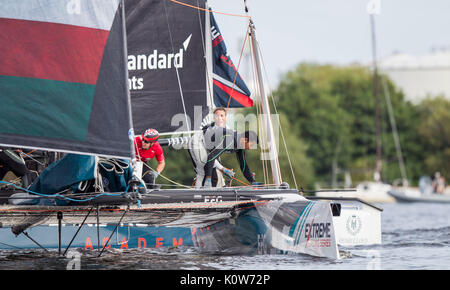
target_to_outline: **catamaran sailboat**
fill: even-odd
[[[2,180],[2,203],[0,210],[0,247],[9,249],[26,248],[58,248],[63,255],[72,247],[99,251],[99,256],[107,248],[128,248],[193,246],[204,252],[229,253],[290,252],[339,259],[339,246],[381,244],[381,209],[358,199],[307,199],[296,189],[292,189],[282,180],[268,102],[262,80],[261,57],[254,24],[249,16],[248,30],[259,81],[258,94],[252,98],[260,103],[265,117],[263,121],[273,180],[264,185],[197,189],[192,187],[148,189],[138,176],[133,142],[134,133],[150,127],[158,129],[163,134],[184,133],[185,137],[169,138],[170,143],[185,138],[199,127],[199,123],[220,101],[214,94],[215,86],[230,95],[226,106],[247,106],[253,103],[242,87],[233,63],[227,55],[218,55],[218,59],[226,62],[234,71],[233,82],[225,79],[214,62],[213,47],[224,40],[205,1],[82,0],[71,4],[56,0],[26,0],[4,3],[0,12],[0,43],[7,53],[0,60],[0,145],[29,151],[28,156],[42,152],[62,152],[68,154],[47,166],[28,188]]]

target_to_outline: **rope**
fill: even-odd
[[[231,177],[231,180],[235,180],[242,184],[244,184],[246,186],[250,186],[250,184],[240,180],[234,177]],[[230,184],[231,186],[231,181]]]
[[[45,165],[41,162],[30,156],[32,155],[29,155],[37,150],[38,149],[33,149],[33,150],[27,153],[25,153],[21,150],[17,150],[17,152],[19,152],[22,158],[27,157],[43,166]]]
[[[191,5],[186,3],[174,0],[170,0],[171,2],[188,7],[199,10],[199,11],[210,12],[230,16],[240,17],[244,18],[251,19],[251,17],[247,15],[243,15],[227,13],[222,12]],[[235,76],[233,82],[232,91],[229,98],[227,106],[227,110],[229,108],[231,100],[234,90],[239,69],[244,51],[245,47],[248,38],[248,34],[247,32],[242,46],[242,47]],[[189,188],[189,187],[178,183],[160,174],[163,178],[174,184],[176,184],[183,187]],[[231,185],[232,180],[235,180],[243,184],[248,186],[249,184],[242,181],[236,178],[232,177],[230,181],[230,187]],[[156,171],[155,170],[145,163],[144,163],[147,167],[154,171]],[[266,182],[266,176],[265,178],[265,184]],[[226,150],[227,148],[223,149]]]
[[[169,0],[172,2],[181,5],[185,6],[202,11],[207,12],[208,10],[204,8],[199,7],[187,4],[187,3],[182,2],[174,0]],[[251,17],[246,15],[235,14],[222,12],[211,10],[214,13],[230,16],[246,18],[251,19]]]
[[[232,96],[235,90],[234,91],[235,84],[239,70],[240,65],[243,54],[245,47],[246,42],[248,37],[248,33],[246,33],[246,36],[243,43],[239,59],[237,68],[236,69],[236,73],[233,82],[232,90],[228,101],[227,108],[228,110]]]
[[[160,172],[159,175],[160,176],[170,182],[181,187],[187,188],[191,189],[191,187],[178,183],[161,174]],[[144,162],[143,164],[153,171],[155,172],[157,171],[150,166]]]
[[[229,150],[233,144],[228,144],[225,148],[220,151],[217,155],[206,161],[209,162],[219,157],[225,150]],[[234,136],[229,134],[225,134],[227,135],[222,136],[221,144],[224,144],[222,143],[225,138],[228,137]]]
[[[199,11],[210,12],[231,16],[235,16],[240,17],[251,19],[251,17],[247,15],[242,15],[226,13],[203,8],[196,6],[191,5],[178,1],[174,0],[170,0],[171,2],[182,5],[199,10]],[[231,100],[234,90],[235,84],[237,77],[241,61],[248,35],[246,32],[246,36],[242,47],[240,56],[235,76],[233,82],[232,90],[229,98],[228,103],[226,108],[228,109],[230,104]],[[169,32],[170,34],[170,29]]]
[[[165,176],[160,173],[159,176],[163,177],[165,179],[170,182],[174,184],[185,188],[192,189],[192,187],[181,184],[174,181]],[[240,179],[233,177],[231,179],[236,181],[240,183],[245,185],[246,186],[250,186],[250,184],[240,180]],[[152,167],[145,163],[143,164],[153,171],[157,172]]]
[[[35,192],[21,187],[11,183],[10,182],[0,181],[0,183],[11,185],[16,188],[39,196],[42,197],[49,197],[53,198],[57,197],[65,199],[69,201],[78,202],[86,202],[94,199],[104,195],[107,196],[120,196],[123,194],[107,193],[101,193],[94,196],[90,198],[84,199],[75,199],[59,194],[68,190],[65,190],[61,192],[53,194],[44,194]],[[125,191],[126,193],[128,190],[128,186]]]
[[[24,152],[20,150],[20,152],[23,154],[20,156],[25,157],[32,153],[36,151],[38,149],[33,149],[33,150],[27,153],[22,153]]]

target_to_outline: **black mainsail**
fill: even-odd
[[[196,123],[200,124],[203,118],[208,112],[206,93],[206,68],[204,43],[205,27],[205,14],[199,10],[191,9],[167,0],[127,0],[125,8],[127,29],[129,86],[131,96],[134,127],[136,134],[141,134],[146,128],[156,128],[160,133],[193,130]],[[190,0],[185,2],[196,6],[205,7],[205,1]]]

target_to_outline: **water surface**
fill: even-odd
[[[98,251],[86,251],[79,249],[72,249],[67,257],[60,257],[57,250],[50,250],[46,252],[40,249],[26,250],[0,250],[0,269],[51,270],[77,269],[88,270],[332,270],[337,269],[341,270],[352,269],[358,270],[375,269],[403,269],[407,270],[426,269],[450,269],[450,204],[415,204],[384,204],[380,205],[384,210],[382,214],[382,245],[347,248],[341,248],[342,260],[333,260],[302,255],[254,255],[250,256],[230,255],[206,255],[198,252],[194,249],[186,247],[176,248],[162,248],[119,250],[115,249],[106,251],[98,258]]]

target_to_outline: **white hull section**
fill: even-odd
[[[329,192],[323,191],[314,193],[318,197],[336,197],[353,198],[357,198],[370,203],[393,203],[397,200],[388,194],[389,190],[391,190],[392,186],[388,184],[373,182],[365,182],[360,184],[356,187],[356,191],[343,191]]]
[[[389,193],[392,196],[399,202],[417,202],[440,203],[450,203],[450,192],[444,192],[444,194],[428,193],[422,193],[419,189],[407,188],[395,188],[389,191]]]
[[[333,203],[333,221],[337,244],[343,246],[377,245],[382,243],[381,234],[381,215],[382,209],[376,206],[355,198],[342,197],[321,197],[320,199],[329,200],[332,205]]]
[[[341,215],[333,217],[337,239],[337,243],[342,246],[370,245],[381,244],[381,211],[377,209],[357,201],[348,201],[341,204]]]

